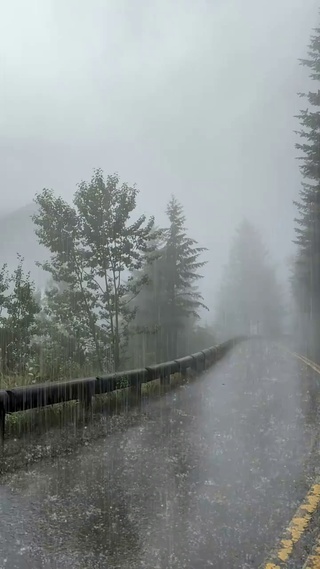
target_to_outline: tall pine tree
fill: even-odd
[[[186,319],[192,316],[198,319],[201,307],[207,309],[203,302],[203,298],[197,287],[197,283],[202,277],[198,272],[207,262],[198,260],[200,256],[206,249],[198,246],[197,242],[187,234],[182,206],[173,195],[167,206],[167,214],[169,221],[169,226],[166,232],[165,257],[165,288],[167,303],[166,308],[165,323],[167,330],[167,355],[170,360],[183,350],[184,338],[183,331]]]
[[[255,333],[275,336],[281,332],[281,328],[283,313],[281,294],[274,270],[268,259],[268,253],[257,230],[252,224],[245,220],[239,226],[230,251],[229,261],[225,268],[222,284],[218,297],[216,321],[217,330],[221,338],[225,339],[234,335]]]
[[[198,246],[196,241],[188,236],[185,224],[185,218],[182,205],[173,196],[167,207],[168,227],[161,232],[161,239],[157,244],[157,255],[155,260],[147,266],[148,283],[141,291],[136,301],[137,311],[135,322],[136,332],[140,334],[140,339],[143,345],[143,351],[147,352],[156,362],[175,358],[179,355],[184,355],[188,352],[190,344],[188,337],[191,333],[191,329],[198,320],[201,308],[207,309],[203,302],[203,298],[197,287],[197,282],[202,278],[198,271],[207,263],[200,260],[200,256],[206,249]]]
[[[139,281],[143,280],[144,284],[141,288],[138,295],[132,300],[131,305],[135,313],[135,318],[130,324],[128,348],[128,363],[129,367],[141,367],[165,360],[165,355],[162,348],[162,338],[163,334],[162,325],[162,314],[165,303],[164,279],[165,275],[163,230],[156,228],[153,243],[154,249],[152,253],[146,253],[140,270],[134,271],[133,276],[135,281]]]
[[[316,91],[298,94],[307,100],[312,110],[306,109],[301,111],[298,117],[301,127],[298,133],[302,140],[296,146],[300,153],[299,158],[301,162],[300,170],[303,178],[302,188],[300,192],[300,200],[294,203],[298,210],[298,217],[296,221],[296,242],[298,250],[294,268],[293,283],[293,291],[298,305],[300,316],[300,339],[305,338],[304,348],[313,358],[320,359],[320,221],[320,92],[318,88],[320,80],[320,28],[316,28],[311,38],[307,59],[300,60],[301,64],[310,70],[310,79],[315,82]]]

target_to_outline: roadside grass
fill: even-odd
[[[10,414],[6,415],[6,439],[16,438],[17,439],[30,435],[42,434],[46,430],[54,427],[62,429],[68,425],[72,428],[76,429],[86,424],[95,416],[99,414],[104,414],[110,416],[126,412],[134,405],[129,388],[124,388],[110,393],[93,397],[91,408],[89,412],[85,411],[84,406],[77,401],[73,401]],[[170,376],[170,384],[165,387],[161,385],[159,378],[150,382],[142,384],[142,400],[145,401],[149,399],[156,398],[165,393],[173,390],[180,385],[188,383],[191,377],[184,377],[179,373]],[[35,384],[33,376],[16,376],[14,377],[0,377],[0,389],[11,389],[15,387]]]

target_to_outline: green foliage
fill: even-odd
[[[66,287],[62,294],[52,288],[50,302],[58,317],[58,325],[63,326],[69,335],[73,334],[86,353],[94,358],[100,371],[120,368],[122,353],[126,345],[128,336],[128,327],[134,316],[135,311],[130,304],[145,282],[145,276],[134,280],[131,276],[132,271],[141,269],[144,255],[152,252],[152,240],[154,232],[154,218],[147,220],[144,214],[135,220],[131,219],[136,207],[137,189],[126,184],[120,185],[118,175],[109,176],[105,179],[101,170],[96,170],[89,184],[83,181],[79,186],[71,206],[48,190],[44,190],[36,199],[40,211],[34,218],[40,243],[46,246],[52,255],[49,261],[41,266],[51,274],[54,283],[65,283]]]
[[[1,267],[0,272],[0,314],[1,322],[3,322],[3,314],[6,308],[7,304],[8,294],[10,281],[6,263]]]
[[[29,273],[25,274],[23,270],[23,259],[18,255],[18,265],[12,275],[8,274],[6,266],[3,266],[0,272],[0,311],[1,315],[0,322],[1,373],[11,373],[20,374],[26,372],[34,353],[33,339],[37,331],[37,316],[40,311],[39,299],[37,299],[34,284],[31,280]]]
[[[187,354],[195,323],[199,318],[200,309],[207,309],[203,302],[203,298],[196,286],[198,280],[202,278],[198,271],[206,264],[198,259],[205,249],[198,247],[196,241],[188,236],[185,226],[185,220],[182,207],[173,196],[167,207],[167,212],[169,224],[167,228],[158,232],[154,243],[153,260],[147,257],[141,271],[146,277],[147,282],[140,292],[135,302],[137,313],[131,331],[131,352],[139,353],[139,360],[134,360],[138,366],[145,362],[149,364],[159,361],[169,360]]]
[[[5,265],[0,271],[0,328],[1,372],[7,376],[5,385],[14,386],[24,375],[25,383],[88,376],[144,366],[169,360],[201,350],[217,342],[216,332],[199,322],[202,310],[207,310],[198,287],[204,262],[201,258],[205,249],[189,236],[182,205],[173,196],[167,207],[168,224],[164,230],[155,226],[154,219],[136,215],[137,188],[120,183],[118,175],[104,176],[101,170],[95,170],[90,182],[80,182],[71,205],[46,188],[36,196],[37,212],[33,218],[39,242],[47,248],[48,260],[39,264],[49,275],[47,287],[41,296],[23,269],[23,260],[19,257],[17,269],[10,276]],[[266,252],[256,230],[245,222],[241,227],[230,256],[230,261],[226,271],[223,293],[220,297],[220,323],[229,319],[234,325],[228,329],[228,335],[248,332],[248,326],[258,319],[264,326],[263,332],[273,333],[279,329],[281,306],[275,275],[266,258]],[[119,387],[129,386],[125,372],[119,378]]]
[[[169,227],[166,231],[165,256],[166,278],[166,291],[169,304],[169,310],[172,320],[178,323],[184,320],[185,317],[193,315],[195,318],[199,318],[199,310],[202,308],[207,309],[203,302],[202,296],[194,284],[203,277],[199,274],[199,270],[207,263],[204,261],[199,261],[199,257],[207,249],[202,247],[197,247],[197,242],[188,236],[186,231],[182,205],[178,203],[174,196],[172,197],[167,208],[167,213],[170,223]]]

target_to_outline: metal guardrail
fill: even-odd
[[[0,390],[0,438],[3,443],[5,431],[5,416],[9,414],[77,400],[82,402],[86,408],[90,408],[93,396],[105,394],[124,388],[130,388],[132,397],[138,402],[141,398],[141,385],[159,378],[162,385],[170,384],[170,374],[179,373],[185,374],[188,368],[199,372],[203,371],[220,359],[224,354],[241,341],[248,340],[248,336],[240,336],[220,344],[191,355],[167,362],[140,369],[120,372],[103,376],[85,378],[53,383],[41,383],[29,386],[16,387],[10,390]]]

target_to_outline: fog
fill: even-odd
[[[44,187],[50,187],[70,200],[78,181],[90,179],[93,167],[101,167],[107,173],[118,171],[122,180],[140,188],[139,208],[162,223],[166,204],[172,192],[183,203],[190,231],[200,244],[209,247],[202,288],[210,307],[236,226],[244,215],[259,227],[274,260],[281,268],[292,251],[294,208],[291,201],[297,196],[301,181],[295,156],[295,114],[301,105],[296,93],[306,88],[307,71],[299,66],[297,59],[305,55],[311,30],[317,19],[318,2],[297,0],[247,0],[179,1],[174,3],[161,1],[132,3],[128,1],[36,1],[10,0],[2,3],[0,27],[1,64],[2,68],[0,158],[2,213],[24,206]]]
[[[307,56],[311,32],[319,21],[319,0],[39,0],[2,0],[0,15],[1,90],[0,102],[0,567],[11,568],[47,567],[101,569],[183,569],[271,567],[320,567],[319,527],[320,301],[319,134],[320,28],[303,67],[298,60]],[[301,171],[297,159],[298,129],[303,137]],[[318,86],[307,77],[311,67]],[[307,102],[297,97],[310,89]],[[310,104],[311,111],[294,118]]]

